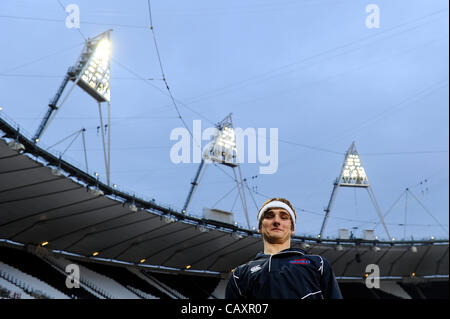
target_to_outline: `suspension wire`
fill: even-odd
[[[49,147],[46,149],[48,150],[57,145],[68,139],[73,136],[73,135],[78,134],[82,131],[80,130],[77,131],[73,133],[61,140]]]
[[[448,236],[449,232],[434,216],[421,202],[409,189],[405,190],[410,193],[412,196],[426,212],[432,217],[435,221],[447,234]]]
[[[67,16],[66,12],[67,14],[66,9],[63,4],[62,4],[60,0],[57,0],[57,1],[66,15],[66,19],[68,15]],[[86,42],[87,40],[87,39],[81,31],[81,29],[80,28],[76,28],[79,33],[83,38]]]
[[[60,156],[62,157],[65,153],[70,147],[78,137],[81,134],[82,130],[79,130],[78,133],[69,144],[64,151]]]
[[[150,28],[152,32],[153,40],[161,72],[163,81],[164,81],[166,88],[169,94],[170,98],[177,113],[179,118],[183,124],[183,125],[188,131],[192,138],[194,138],[194,137],[191,131],[187,125],[181,114],[177,104],[170,89],[166,78],[161,59],[159,50],[153,25],[150,0],[148,0],[148,7],[150,24]]]
[[[403,238],[405,239],[406,237],[406,233],[407,217],[407,209],[408,197],[408,193],[409,192],[405,191],[405,201],[404,218],[404,226],[403,228],[404,234]]]
[[[84,127],[82,130],[82,137],[84,152],[85,162],[86,168],[86,172],[89,173],[88,165],[87,152],[86,148],[85,133],[86,129]]]
[[[245,178],[244,180],[245,186],[246,186],[251,197],[256,209],[256,211],[259,211],[259,209],[254,197],[252,192],[249,187],[247,182]]]
[[[216,206],[217,205],[226,197],[235,190],[237,186],[236,185],[232,187],[230,191],[229,191],[216,202],[212,207],[215,208]]]
[[[84,42],[82,42],[70,47],[56,51],[56,52],[43,56],[37,59],[32,60],[16,66],[6,70],[0,72],[1,77],[2,76],[21,76],[19,75],[12,74],[7,74],[9,73],[16,70],[35,63],[39,62],[43,60],[54,56],[71,50],[80,46],[84,44]],[[62,76],[55,76],[57,75],[53,76],[56,77],[60,78]],[[41,75],[37,75],[38,77],[42,77]]]
[[[238,192],[235,197],[233,204],[230,211],[233,212],[233,210],[237,201],[237,200],[239,196],[239,192]]]

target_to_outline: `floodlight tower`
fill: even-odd
[[[333,204],[337,194],[338,188],[342,187],[365,188],[366,189],[373,204],[380,220],[383,225],[389,239],[392,239],[385,223],[380,209],[376,200],[360,158],[355,146],[355,142],[353,142],[347,152],[345,156],[344,162],[341,170],[340,177],[335,180],[331,196],[327,207],[324,211],[326,212],[321,228],[319,238],[322,238]]]
[[[236,139],[231,115],[231,113],[216,125],[216,134],[212,140],[204,150],[202,155],[202,159],[193,181],[182,211],[184,213],[186,213],[190,202],[201,178],[202,178],[206,169],[205,163],[206,164],[214,162],[228,167],[232,168],[237,188],[245,215],[248,227],[250,226],[242,176],[241,169],[237,159]],[[236,167],[238,170],[238,174],[236,174]]]
[[[35,134],[32,140],[36,143],[39,142],[40,138],[51,122],[55,117],[57,112],[63,105],[76,85],[80,87],[98,102],[100,119],[102,130],[103,145],[108,186],[110,182],[110,140],[111,134],[110,111],[110,67],[111,49],[110,32],[113,30],[109,30],[93,38],[86,40],[83,50],[75,65],[69,68],[56,94],[49,104],[49,108]],[[107,102],[108,108],[108,145],[106,150],[103,121],[101,106],[101,102]],[[73,81],[73,84],[59,105],[57,105],[69,81]]]

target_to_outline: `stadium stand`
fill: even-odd
[[[434,282],[419,283],[415,284],[409,283],[400,283],[403,289],[408,292],[412,299],[449,299],[449,288],[448,281],[432,281]]]
[[[29,274],[43,281],[66,295],[74,298],[87,299],[91,299],[95,298],[94,296],[84,289],[70,289],[65,285],[65,281],[67,274],[52,267],[42,259],[35,255],[22,250],[7,248],[9,247],[0,246],[0,260],[19,269],[25,273]]]
[[[0,268],[2,272],[2,278],[8,278],[8,281],[23,289],[26,292],[30,294],[35,298],[56,299],[69,299],[69,297],[57,290],[41,280],[33,276],[27,274],[23,272],[16,268],[2,262],[0,262]]]
[[[121,285],[112,279],[89,269],[80,264],[61,257],[56,258],[48,256],[45,256],[47,260],[56,264],[64,270],[69,264],[77,264],[80,269],[80,282],[86,284],[90,288],[99,294],[103,297],[109,299],[140,299],[137,295],[125,287]]]
[[[372,289],[367,288],[365,284],[356,282],[339,282],[339,286],[344,299],[400,299],[400,298],[376,288]]]
[[[148,299],[169,299],[169,296],[163,293],[158,289],[148,283],[137,276],[133,275],[133,273],[124,267],[114,266],[98,263],[93,262],[89,263],[82,261],[77,260],[72,263],[83,265],[85,267],[109,277],[143,298]]]
[[[214,276],[205,276],[144,270],[134,267],[115,265],[104,262],[68,258],[27,248],[19,249],[0,245],[0,299],[37,299],[41,298],[74,299],[174,299],[186,298],[191,299],[222,299],[228,279]],[[382,280],[380,284],[380,289],[368,289],[362,280],[338,280],[344,299],[448,299],[448,279],[437,279],[427,280],[423,279],[410,281]],[[65,269],[68,264],[77,264],[80,269],[80,289],[68,289],[65,284],[67,276]]]
[[[0,299],[35,299],[35,298],[28,294],[21,288],[10,282],[2,277],[2,273],[0,273]]]
[[[171,287],[173,290],[178,292],[187,298],[192,299],[206,299],[211,295],[213,290],[218,286],[219,278],[215,277],[199,276],[192,276],[180,274],[171,274],[151,272],[151,277],[167,287]],[[150,275],[147,271],[146,273]]]

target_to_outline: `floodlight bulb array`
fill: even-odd
[[[235,133],[233,127],[226,126],[219,130],[218,130],[214,139],[214,143],[212,148],[206,151],[204,157],[217,162],[233,163],[234,152],[236,152],[236,146]]]
[[[349,154],[346,159],[345,165],[342,173],[342,177],[345,183],[365,184],[369,183],[368,182],[367,176],[363,167],[360,160],[359,155],[355,154]]]
[[[85,68],[81,76],[81,80],[88,84],[98,94],[108,101],[110,100],[110,68],[109,68],[111,52],[111,43],[109,39],[105,38],[97,43],[95,50],[91,58]]]

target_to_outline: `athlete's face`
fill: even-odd
[[[290,239],[291,234],[294,234],[294,228],[291,221],[291,217],[289,213],[284,209],[280,208],[271,208],[269,211],[265,212],[262,218],[261,228],[259,230],[265,240],[273,244],[281,244],[285,242]]]

